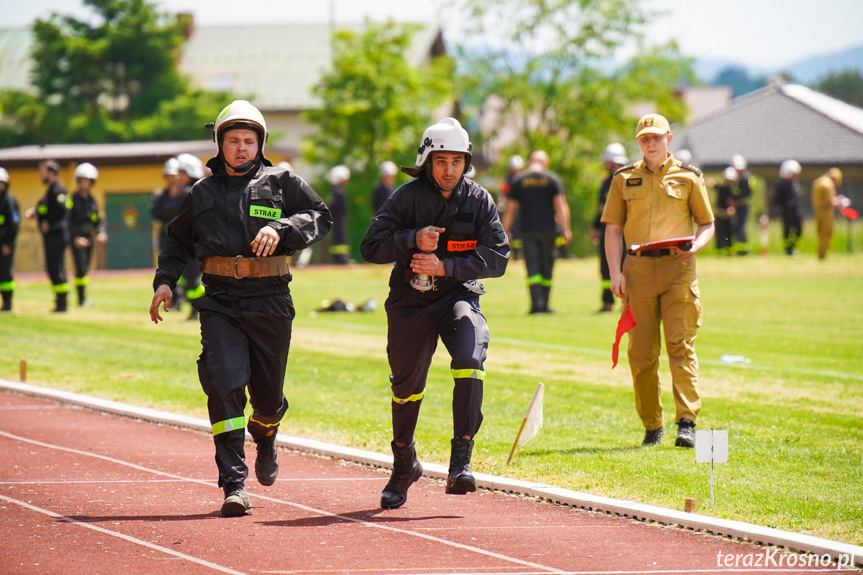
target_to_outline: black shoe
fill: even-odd
[[[276,436],[275,435],[262,438],[256,441],[256,445],[257,455],[255,463],[255,472],[257,480],[261,485],[270,486],[274,484],[278,475],[279,468],[278,459],[278,453],[275,444]]]
[[[694,431],[695,423],[691,420],[687,418],[681,418],[678,423],[678,434],[675,442],[675,446],[679,447],[694,448],[695,444],[695,438]]]
[[[451,455],[445,493],[450,494],[464,494],[476,491],[476,481],[469,466],[471,458],[474,441],[461,438],[453,438],[451,441]]]
[[[662,438],[665,430],[661,427],[654,430],[646,430],[644,438],[642,443],[642,447],[646,447],[660,444]]]
[[[229,488],[225,486],[225,499],[221,507],[221,517],[240,517],[252,514],[252,508],[249,496],[242,485]]]
[[[407,489],[422,476],[423,470],[421,465],[416,456],[415,444],[413,440],[407,445],[399,448],[394,441],[391,445],[394,455],[393,468],[391,476],[381,495],[381,507],[387,509],[396,509],[405,503],[407,498]]]

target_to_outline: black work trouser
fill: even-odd
[[[45,254],[46,270],[48,274],[55,293],[67,293],[68,290],[65,267],[65,254],[68,244],[66,237],[60,234],[51,234],[43,236]]]
[[[480,310],[479,295],[466,295],[460,290],[451,297],[445,297],[430,305],[412,310],[394,309],[392,294],[387,302],[388,339],[387,352],[391,373],[393,438],[395,442],[406,444],[413,440],[429,369],[439,336],[451,357],[451,372],[454,382],[452,402],[453,422],[453,437],[474,437],[479,430],[483,419],[482,410],[484,367],[489,339],[487,323]]]
[[[92,256],[92,242],[91,245],[84,248],[79,248],[72,245],[72,252],[75,269],[75,278],[84,278],[87,274],[89,270]]]
[[[555,241],[558,235],[555,229],[544,231],[522,232],[524,257],[527,271],[527,280],[531,301],[531,311],[535,312],[548,310],[556,245]]]
[[[799,212],[784,212],[782,217],[784,244],[785,250],[788,255],[793,255],[797,243],[802,233],[802,220]]]
[[[198,369],[201,385],[208,398],[208,411],[213,430],[220,486],[243,483],[248,473],[244,455],[246,387],[253,410],[247,429],[255,440],[275,433],[289,406],[283,392],[293,321],[295,313],[290,293],[276,295],[233,299],[219,299],[206,295],[195,300],[194,305],[200,312],[202,351],[198,361]]]

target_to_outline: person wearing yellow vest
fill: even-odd
[[[636,409],[645,429],[642,446],[658,445],[663,435],[663,412],[659,374],[660,330],[662,325],[671,373],[678,434],[675,445],[681,447],[694,447],[694,431],[701,402],[698,386],[698,364],[694,344],[702,316],[694,256],[709,244],[714,234],[714,216],[700,169],[675,159],[668,149],[672,136],[667,118],[657,114],[647,114],[637,124],[636,138],[644,159],[619,169],[614,175],[601,220],[606,226],[606,250],[611,276],[611,291],[629,306],[637,323],[629,333],[628,359],[633,379]],[[670,248],[630,252],[621,266],[624,236],[628,244],[640,244],[692,236],[695,226],[694,241]]]
[[[845,196],[837,195],[837,187],[842,185],[842,173],[839,168],[833,167],[813,182],[811,199],[818,238],[818,257],[821,261],[826,258],[832,238],[834,227],[835,210],[841,203]]]

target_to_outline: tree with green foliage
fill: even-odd
[[[714,85],[728,86],[732,88],[733,96],[737,97],[761,88],[766,85],[767,79],[763,77],[752,77],[745,68],[738,66],[731,66],[720,71],[715,78],[713,82]]]
[[[681,57],[674,42],[648,48],[640,40],[651,15],[642,10],[637,0],[477,0],[466,5],[468,28],[465,37],[478,39],[461,47],[462,70],[456,85],[465,90],[465,107],[478,118],[482,107],[493,97],[500,103],[497,110],[500,120],[486,139],[504,137],[512,141],[502,150],[484,160],[494,164],[493,170],[503,178],[507,158],[512,154],[528,155],[535,149],[545,149],[551,160],[550,168],[562,176],[572,212],[573,252],[583,256],[594,252],[587,234],[595,212],[596,192],[601,180],[601,150],[611,141],[623,141],[634,154],[635,106],[647,102],[674,122],[685,119],[686,104],[674,95],[676,85],[695,82],[690,61]],[[637,44],[637,54],[621,65],[612,64],[625,47]],[[480,139],[472,132],[476,151]]]
[[[312,90],[321,103],[320,107],[304,113],[305,119],[318,129],[304,141],[304,160],[325,170],[339,164],[347,165],[353,174],[347,188],[349,203],[349,233],[355,251],[371,219],[370,196],[377,180],[379,164],[385,159],[412,166],[421,135],[431,120],[433,111],[452,99],[453,62],[446,56],[437,57],[427,65],[418,67],[409,62],[408,54],[420,26],[389,23],[378,24],[367,22],[362,31],[337,30],[332,39],[333,65]],[[326,190],[329,186],[322,177],[315,189]]]
[[[90,22],[54,13],[46,20],[37,20],[32,27],[34,41],[31,56],[33,61],[32,92],[8,91],[0,95],[4,117],[0,132],[0,145],[43,144],[78,142],[83,143],[197,139],[205,136],[203,125],[228,97],[224,95],[193,90],[179,72],[177,66],[187,21],[183,18],[160,14],[148,0],[85,0],[84,4],[93,9],[94,15]]]
[[[852,105],[863,108],[863,75],[859,69],[848,69],[842,71],[829,73],[826,77],[819,81],[813,88],[817,90],[832,96]]]

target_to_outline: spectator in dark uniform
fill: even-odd
[[[598,193],[597,209],[591,232],[591,242],[598,246],[602,284],[602,292],[601,296],[602,306],[599,312],[611,312],[614,304],[614,296],[610,289],[611,279],[605,247],[605,224],[602,223],[601,218],[614,173],[628,163],[626,151],[623,145],[617,142],[613,142],[606,146],[602,156],[603,166],[606,172],[606,177],[602,183]]]
[[[735,206],[733,192],[734,183],[738,176],[738,171],[734,167],[730,166],[723,171],[723,183],[713,187],[716,191],[716,200],[714,212],[715,220],[715,239],[718,253],[729,256],[732,252],[733,226],[732,222],[735,214]]]
[[[800,164],[795,160],[790,159],[783,162],[780,166],[779,173],[781,180],[776,189],[776,203],[782,214],[784,246],[787,255],[792,256],[796,254],[796,245],[802,233],[802,219],[800,211],[800,197],[802,193],[802,189],[798,181],[798,177],[802,169]]]
[[[36,207],[29,208],[24,215],[29,219],[36,218],[42,235],[45,252],[46,267],[55,297],[55,307],[53,312],[66,312],[69,286],[66,278],[65,255],[69,242],[69,229],[68,212],[71,205],[71,198],[58,179],[60,168],[54,160],[45,160],[39,163],[38,171],[40,180],[46,186],[46,190]]]
[[[4,168],[0,167],[0,296],[2,296],[2,305],[0,311],[11,311],[14,288],[13,269],[14,255],[16,240],[20,225],[20,216],[18,203],[9,191],[9,174]]]
[[[372,209],[374,213],[378,212],[385,202],[393,192],[393,188],[398,169],[395,163],[387,160],[381,163],[379,170],[380,176],[380,180],[378,186],[373,190],[372,205]]]
[[[733,239],[732,251],[738,255],[747,255],[749,251],[746,226],[750,210],[750,204],[752,193],[750,185],[750,174],[747,169],[748,163],[742,155],[736,154],[732,157],[732,166],[738,175],[732,189],[734,213],[731,217],[732,223]]]
[[[328,174],[328,180],[333,186],[330,199],[328,205],[331,211],[333,219],[333,230],[331,243],[329,251],[333,263],[340,264],[348,264],[350,257],[350,247],[348,237],[348,204],[345,189],[351,175],[350,170],[343,164],[332,167]]]
[[[75,268],[75,283],[79,307],[88,307],[89,303],[86,297],[86,288],[89,282],[88,273],[92,257],[93,245],[94,240],[101,244],[105,244],[108,240],[106,228],[99,214],[98,204],[92,194],[92,188],[98,177],[98,169],[90,163],[82,163],[75,169],[75,178],[78,189],[72,196],[72,206],[70,212],[70,230],[72,251]]]
[[[558,175],[548,170],[549,158],[546,152],[538,150],[531,155],[527,168],[513,182],[509,195],[509,204],[503,218],[504,229],[509,231],[516,217],[519,217],[523,242],[528,284],[531,302],[529,313],[554,313],[549,304],[557,237],[562,234],[565,246],[571,242],[570,215],[563,185]]]

